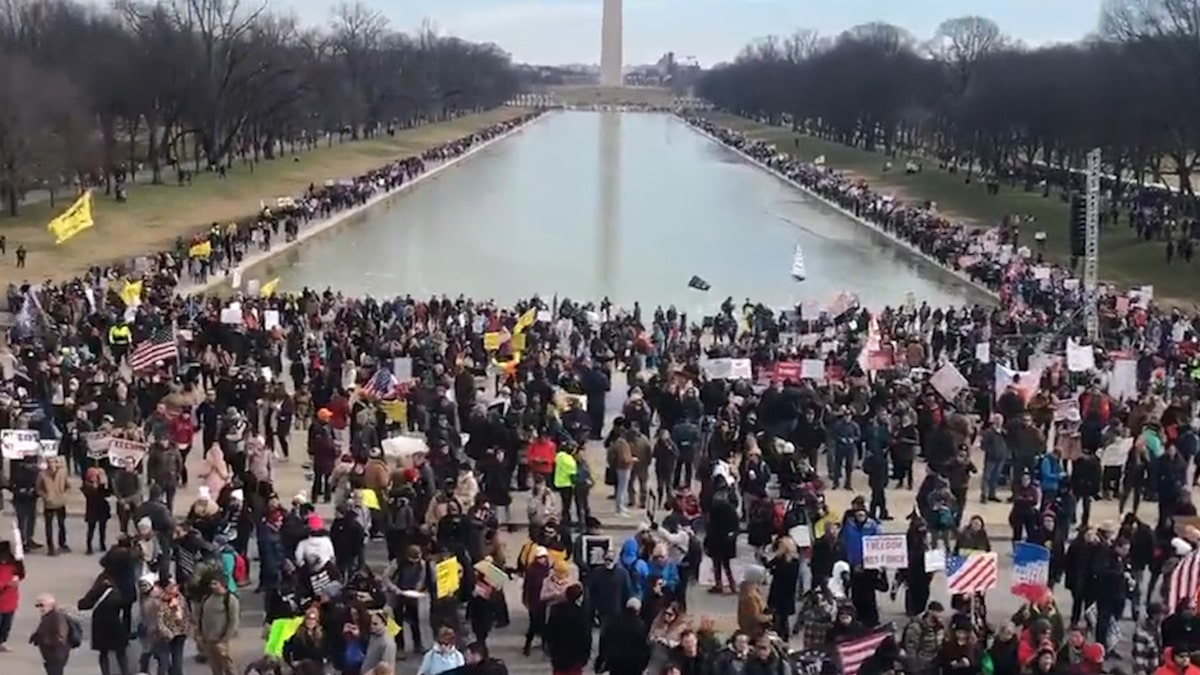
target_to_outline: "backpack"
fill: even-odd
[[[82,623],[75,617],[68,615],[66,617],[68,630],[67,633],[67,643],[69,648],[73,649],[81,647],[83,640],[83,636],[84,632]]]
[[[235,554],[232,575],[234,581],[237,586],[242,587],[246,586],[250,583],[250,579],[248,563],[245,557],[239,554]]]

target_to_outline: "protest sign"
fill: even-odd
[[[863,567],[869,569],[902,569],[908,567],[908,549],[905,535],[900,534],[896,535],[870,535],[862,538],[863,554]]]
[[[102,431],[84,432],[83,437],[88,449],[87,452],[89,458],[96,460],[107,457],[109,445],[111,438],[107,432]]]
[[[438,599],[452,597],[459,589],[461,578],[461,567],[456,557],[449,557],[436,563],[435,567],[436,593]]]
[[[117,438],[111,438],[108,447],[108,459],[113,466],[132,470],[144,459],[148,447],[143,443]]]
[[[39,455],[40,449],[40,433],[36,430],[0,429],[0,453],[4,458],[20,460],[26,457]]]
[[[1015,542],[1013,550],[1013,560],[1012,583],[1009,591],[1014,595],[1031,601],[1035,598],[1040,598],[1049,584],[1050,551],[1045,547],[1039,545],[1023,542]]]

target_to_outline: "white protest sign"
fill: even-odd
[[[869,569],[902,569],[908,567],[908,550],[906,536],[902,534],[895,535],[870,535],[862,538],[863,556],[863,567]]]
[[[733,359],[727,358],[706,359],[703,365],[704,371],[709,378],[715,380],[724,380],[731,379]]]
[[[812,546],[811,531],[810,526],[806,524],[800,524],[788,530],[788,535],[795,543],[798,548],[808,548]]]
[[[281,325],[280,314],[279,310],[268,309],[263,312],[263,326],[265,330],[271,330]]]
[[[945,550],[941,548],[934,549],[925,551],[924,556],[924,568],[926,573],[931,573],[946,570],[946,557]]]
[[[41,440],[40,443],[39,453],[41,457],[46,458],[56,457],[59,453],[59,440]]]
[[[1133,438],[1127,437],[1118,439],[1101,450],[1101,465],[1104,467],[1124,467],[1131,451],[1133,444]]]
[[[981,342],[975,344],[975,360],[981,363],[990,363],[990,342]]]
[[[536,321],[540,323],[551,323],[553,316],[551,310],[539,310],[536,314]]]
[[[403,460],[409,459],[414,455],[420,453],[427,453],[429,449],[424,439],[420,437],[404,436],[398,436],[385,439],[381,442],[381,447],[383,452],[386,457]]]
[[[1108,382],[1108,392],[1110,396],[1119,401],[1128,401],[1138,398],[1137,373],[1137,365],[1134,359],[1117,359],[1113,363]]]
[[[22,459],[26,457],[39,455],[40,449],[40,433],[36,430],[25,430],[5,429],[0,431],[0,453],[6,459]]]
[[[392,371],[399,383],[405,383],[413,381],[415,378],[413,374],[413,361],[411,357],[397,357],[393,358]]]
[[[946,401],[951,402],[968,386],[968,381],[953,364],[947,363],[930,377],[929,383]]]
[[[1072,339],[1068,339],[1066,347],[1066,359],[1067,367],[1070,372],[1086,372],[1095,369],[1095,361],[1094,348],[1090,345],[1081,345]]]
[[[144,458],[148,449],[144,443],[117,438],[110,438],[108,450],[108,457],[111,464],[116,467],[133,470]]]
[[[752,378],[752,372],[750,359],[745,358],[730,359],[730,374],[729,379],[742,380],[748,380]]]
[[[803,359],[801,362],[801,377],[804,379],[810,379],[818,383],[824,383],[826,380],[826,374],[825,361],[820,359]]]
[[[240,325],[243,321],[243,313],[239,303],[234,303],[234,306],[223,308],[220,315],[220,323],[228,325]]]
[[[100,431],[86,432],[83,436],[88,448],[88,457],[94,459],[99,459],[107,456],[109,445],[111,438],[106,432]]]

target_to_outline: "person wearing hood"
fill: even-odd
[[[130,636],[129,625],[124,618],[126,607],[136,599],[136,592],[123,595],[114,578],[107,573],[101,573],[96,579],[90,589],[78,603],[78,610],[91,612],[91,648],[98,653],[100,671],[102,675],[110,675],[111,669],[110,655],[115,658],[120,675],[130,675],[131,671],[128,659],[127,647]]]
[[[258,591],[270,593],[278,587],[282,579],[284,571],[284,563],[287,558],[283,544],[280,530],[283,523],[283,514],[278,511],[272,511],[263,518],[257,529],[257,548],[259,557],[260,573]]]
[[[601,627],[595,667],[596,672],[614,675],[641,675],[645,670],[650,658],[650,650],[646,639],[648,628],[640,617],[641,603],[638,598],[628,598],[619,614],[614,614]]]
[[[303,597],[315,600],[342,583],[342,575],[337,565],[333,544],[319,517],[314,514],[310,518],[309,526],[311,534],[297,546],[294,561],[296,565],[300,591]]]
[[[582,675],[583,669],[591,658],[592,645],[591,622],[582,606],[583,590],[577,583],[567,587],[564,601],[555,604],[549,613],[545,634],[553,675]]]
[[[648,591],[649,568],[645,560],[641,558],[642,543],[645,531],[640,529],[638,533],[626,539],[621,548],[619,560],[621,566],[628,571],[635,595],[643,599]]]
[[[534,637],[542,637],[544,648],[545,644],[544,632],[546,621],[547,605],[542,599],[542,589],[552,572],[552,566],[549,559],[549,553],[544,546],[537,546],[533,552],[533,561],[528,564],[524,573],[522,593],[522,601],[528,612],[529,618],[529,624],[526,634],[523,649],[523,654],[529,657]]]
[[[338,563],[341,570],[348,573],[357,570],[363,563],[363,555],[367,533],[357,511],[348,503],[342,503],[337,508],[337,514],[330,528],[330,540],[333,546],[335,559]]]
[[[950,634],[939,650],[935,661],[940,675],[974,675],[979,672],[982,659],[982,650],[975,637],[970,619],[964,615],[958,614],[951,619]]]
[[[709,510],[709,517],[703,545],[704,551],[712,560],[714,573],[714,585],[711,592],[719,594],[723,592],[723,576],[728,578],[730,590],[737,588],[730,562],[737,557],[737,541],[741,527],[737,509],[735,491],[731,485],[722,485],[714,490]],[[718,478],[714,475],[713,481],[718,482]]]

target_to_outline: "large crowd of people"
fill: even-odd
[[[1200,654],[1199,564],[1191,558],[1200,538],[1187,468],[1198,453],[1194,317],[1160,309],[1145,293],[1106,293],[1099,345],[1080,344],[1078,283],[1002,231],[977,233],[703,121],[692,124],[994,289],[999,306],[866,308],[845,297],[820,310],[777,311],[729,298],[708,318],[594,301],[529,299],[510,306],[464,298],[352,298],[327,290],[286,294],[236,285],[233,297],[186,292],[212,275],[230,275],[247,256],[331,213],[353,207],[523,122],[522,117],[349,181],[314,187],[235,227],[217,227],[168,251],[67,282],[10,287],[7,300],[17,320],[0,361],[0,438],[19,535],[0,547],[0,651],[7,650],[13,616],[31,605],[19,593],[30,555],[66,555],[81,541],[65,514],[82,494],[85,553],[100,556],[95,583],[76,598],[40,596],[31,604],[42,615],[30,640],[53,675],[90,646],[103,673],[180,672],[191,649],[213,672],[394,673],[402,660],[419,675],[506,673],[488,647],[499,631],[524,632],[524,654],[558,674],[780,675],[797,672],[936,675],[1123,672],[1185,675]],[[947,607],[931,597],[935,571],[995,552],[988,522],[971,512],[1008,494],[1011,540],[1048,552],[1045,574],[1029,583],[1016,615],[988,613],[984,589],[955,594]],[[905,515],[905,565],[867,565],[867,540]],[[265,606],[263,658],[243,664],[233,642],[251,602]],[[736,624],[705,615],[691,590],[702,584],[729,600]],[[281,490],[283,468],[294,457],[312,477],[304,491]],[[884,623],[879,599],[903,590],[906,624]],[[1091,522],[1099,500],[1118,501],[1121,523]],[[600,523],[592,511],[601,492],[614,501],[615,523]],[[912,503],[897,503],[892,486],[917,487]],[[1067,588],[1072,607],[1058,607],[1053,590]],[[599,533],[603,525],[632,532],[615,540]],[[738,580],[732,562],[753,555]],[[1120,625],[1134,636],[1124,652]],[[527,618],[509,610],[518,597]]]

